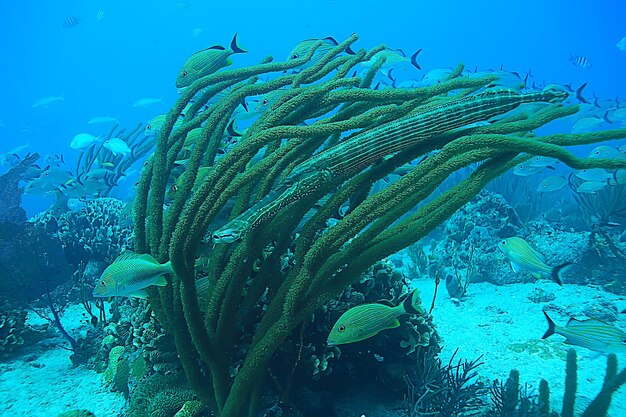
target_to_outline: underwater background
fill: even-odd
[[[62,1],[2,2],[2,5],[0,136],[0,416],[305,416],[560,416],[626,416],[626,126],[626,6],[619,1],[431,2],[324,2]]]

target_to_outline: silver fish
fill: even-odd
[[[626,353],[626,332],[614,326],[596,319],[591,318],[584,320],[570,319],[564,328],[555,324],[545,311],[543,311],[549,326],[548,329],[542,337],[544,339],[556,333],[566,338],[566,343],[578,346],[602,353]]]

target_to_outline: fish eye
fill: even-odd
[[[298,54],[293,53],[295,54],[292,55],[292,59],[297,59],[298,58]]]
[[[151,129],[151,125],[149,124],[147,124],[146,129],[146,130],[150,130]]]
[[[100,283],[101,286],[106,286],[106,284],[105,280],[102,280]]]
[[[183,71],[181,74],[182,77],[186,77],[187,75],[187,71]]]
[[[345,327],[344,325],[340,325],[338,329],[339,332],[341,332],[345,331]]]
[[[262,102],[263,105],[267,105],[268,104],[268,100],[266,99],[265,98]]]
[[[177,190],[178,192],[178,187],[177,185],[173,185],[172,187],[172,191],[176,192]]]
[[[501,243],[501,245],[504,245],[502,246],[506,245],[506,241],[504,240],[502,240]]]

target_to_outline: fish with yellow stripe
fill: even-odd
[[[206,49],[197,52],[193,54],[186,60],[178,74],[176,81],[176,88],[182,88],[187,87],[200,78],[214,73],[220,69],[232,64],[231,55],[241,53],[247,53],[237,43],[237,34],[235,34],[228,49],[220,45],[214,45]]]
[[[148,286],[167,286],[167,281],[163,275],[173,273],[171,263],[160,264],[155,258],[148,254],[138,254],[131,251],[125,251],[115,259],[115,261],[105,269],[99,281],[93,289],[93,297],[125,296],[129,297],[146,298],[147,294],[145,290]]]
[[[558,284],[562,285],[561,273],[564,268],[572,263],[568,262],[553,267],[547,264],[544,255],[539,252],[523,239],[519,237],[511,237],[501,240],[498,246],[511,263],[512,269],[516,272],[522,269],[529,271],[534,277],[539,278],[545,276],[549,277]]]
[[[405,314],[424,314],[424,310],[420,307],[421,301],[418,289],[415,289],[407,295],[399,304],[394,306],[390,301],[383,301],[359,305],[349,309],[339,318],[332,328],[327,340],[328,346],[332,346],[357,342],[367,339],[376,335],[382,331],[399,327],[400,323],[398,317]]]
[[[571,317],[564,328],[555,324],[545,311],[543,312],[548,322],[548,329],[541,339],[544,339],[554,334],[558,334],[567,338],[564,343],[583,347],[597,352],[606,353],[626,353],[626,332],[612,325],[596,319],[591,318],[583,320],[579,320]]]

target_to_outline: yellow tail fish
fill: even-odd
[[[547,264],[544,256],[536,250],[527,242],[523,239],[519,237],[510,237],[500,241],[499,248],[509,260],[514,271],[517,272],[521,269],[527,270],[537,278],[544,276],[548,276],[559,285],[562,285],[561,274],[562,269],[571,264],[571,262],[567,262],[557,266],[553,267]]]

